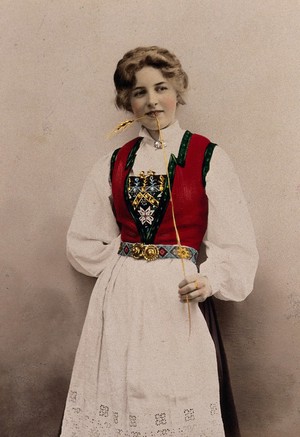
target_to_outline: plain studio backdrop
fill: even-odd
[[[137,127],[109,141],[106,134],[129,115],[115,109],[112,77],[116,63],[125,51],[140,45],[160,45],[176,52],[189,76],[190,86],[186,106],[180,108],[179,118],[183,127],[206,136],[223,147],[231,157],[239,174],[254,224],[260,255],[260,264],[253,293],[242,303],[217,303],[230,366],[234,393],[243,437],[297,437],[300,429],[299,346],[300,342],[299,245],[300,160],[299,151],[299,76],[300,6],[297,0],[141,1],[129,0],[2,0],[0,4],[1,96],[1,209],[0,378],[1,414],[0,433],[2,437],[55,437],[62,414],[74,357],[94,280],[75,273],[65,258],[65,235],[84,180],[96,159],[136,135]]]

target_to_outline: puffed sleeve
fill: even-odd
[[[103,270],[110,262],[112,257],[116,255],[120,242],[120,232],[114,216],[110,200],[111,196],[111,190],[109,182],[110,156],[107,155],[96,163],[85,182],[76,207],[74,213],[67,235],[67,256],[70,262],[76,270],[89,276],[98,277]]]
[[[252,290],[258,263],[258,255],[253,227],[246,203],[239,180],[232,163],[225,151],[218,146],[214,150],[206,180],[206,191],[209,207],[207,231],[203,241],[206,247],[207,260],[200,265],[200,273],[209,279],[214,296],[222,300],[243,301]]]

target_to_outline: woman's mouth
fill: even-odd
[[[150,117],[155,118],[161,113],[164,111],[160,110],[158,111],[150,111],[145,114]]]

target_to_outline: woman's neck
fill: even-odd
[[[153,139],[155,141],[159,140],[160,138],[159,130],[150,130],[146,128],[145,128],[149,134]],[[176,119],[175,121],[167,126],[166,126],[160,130],[162,131],[166,129],[176,122]]]

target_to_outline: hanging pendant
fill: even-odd
[[[159,140],[155,140],[157,141],[154,141],[154,147],[156,150],[163,149],[161,148],[166,147],[166,144]]]

